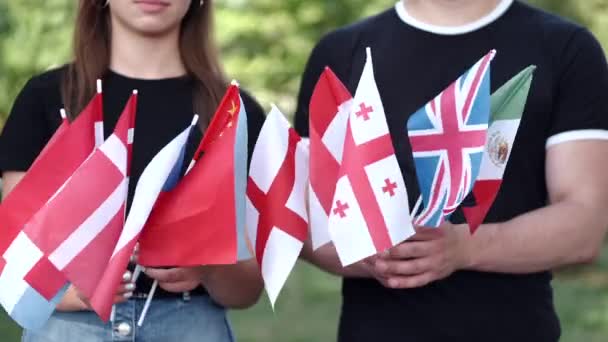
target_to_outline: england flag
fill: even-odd
[[[274,105],[262,128],[253,153],[247,188],[247,227],[250,240],[254,247],[255,255],[260,266],[266,289],[273,307],[276,300],[299,256],[308,234],[308,224],[305,196],[308,178],[308,149],[306,144],[289,125],[282,113]]]

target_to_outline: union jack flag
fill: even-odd
[[[437,227],[455,211],[472,189],[478,175],[485,144],[490,110],[490,84],[489,65],[495,54],[493,50],[482,58],[469,70],[431,101],[411,116],[407,125],[408,133],[413,152],[414,160],[424,209],[414,220],[414,224],[432,227]]]

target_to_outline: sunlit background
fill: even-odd
[[[222,48],[223,63],[230,77],[238,79],[243,87],[253,93],[265,108],[273,101],[286,113],[292,113],[304,64],[315,42],[325,33],[335,28],[392,6],[396,0],[218,0],[217,5],[217,36]],[[75,0],[0,0],[0,128],[6,118],[16,95],[29,77],[46,69],[65,63],[69,58]],[[303,264],[297,267],[280,297],[275,312],[270,307],[265,296],[255,308],[230,314],[239,340],[243,342],[264,341],[294,342],[299,341],[335,341],[340,301],[340,281]],[[604,252],[597,265],[557,271],[554,283],[556,300],[563,327],[563,341],[605,342],[608,338],[608,253]],[[527,1],[586,25],[600,40],[604,48],[608,48],[608,0],[538,0]],[[19,331],[0,309],[0,342],[19,341]]]

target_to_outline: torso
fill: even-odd
[[[498,50],[491,66],[491,88],[492,92],[529,65],[537,65],[529,97],[501,190],[485,222],[504,221],[546,205],[548,197],[545,180],[545,156],[547,139],[564,130],[555,124],[553,108],[557,98],[557,83],[561,70],[560,54],[567,46],[579,27],[518,2],[504,1],[491,16],[472,26],[445,32],[433,32],[433,27],[422,27],[411,21],[401,6],[329,34],[317,47],[325,59],[310,63],[316,66],[329,65],[354,95],[365,61],[365,47],[370,46],[373,54],[375,76],[383,103],[396,152],[408,191],[410,204],[415,203],[419,195],[415,170],[406,127],[408,118],[462,74],[491,49]],[[559,323],[552,303],[551,276],[549,272],[517,276],[472,272],[457,272],[448,278],[423,288],[411,290],[388,290],[374,280],[345,279],[343,289],[344,302],[340,330],[340,341],[454,341],[466,336],[468,341],[507,341],[518,340],[555,341],[560,333]],[[295,127],[301,132],[307,133],[307,94],[300,98]],[[458,223],[463,222],[462,214],[456,213],[451,220]],[[310,90],[312,85],[306,82],[302,89]]]

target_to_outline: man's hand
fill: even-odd
[[[424,286],[434,281],[442,279],[450,275],[455,271],[464,267],[468,262],[468,256],[466,244],[460,231],[467,229],[466,225],[456,226],[446,223],[438,228],[432,228],[416,227],[417,232],[412,238],[388,251],[370,258],[367,262],[373,264],[375,270],[373,274],[383,285],[392,288],[414,288]]]
[[[176,293],[190,291],[201,285],[205,272],[205,266],[196,266],[198,267],[162,269],[154,268],[148,268],[144,271],[149,277],[158,281],[160,287],[167,291]]]

